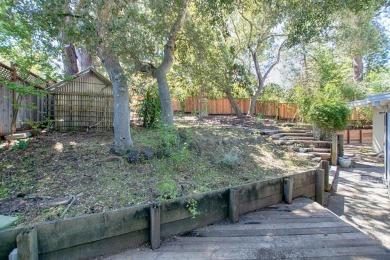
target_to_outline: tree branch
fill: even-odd
[[[253,28],[253,24],[248,18],[247,19],[243,13],[239,12],[242,18],[249,24],[250,28],[249,37],[247,46],[250,50],[251,48],[251,46],[250,45],[252,40]]]
[[[251,51],[252,58],[255,66],[256,75],[258,80],[258,89],[261,88],[262,88],[264,81],[264,77],[262,75],[258,60],[257,55],[257,53],[253,51]]]
[[[282,48],[285,46],[287,40],[284,40],[278,49],[277,57],[276,59],[268,69],[264,75],[264,79],[266,79],[267,78],[269,74],[275,66],[279,63],[280,59],[280,56]]]
[[[167,42],[164,47],[164,57],[163,61],[157,69],[162,70],[166,73],[169,71],[173,64],[174,53],[175,47],[175,43],[180,31],[182,28],[184,24],[185,19],[189,0],[183,0],[183,6],[179,14],[168,35],[168,38]]]

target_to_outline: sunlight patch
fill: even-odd
[[[54,145],[54,149],[58,151],[58,152],[62,152],[63,150],[63,144],[58,142]]]

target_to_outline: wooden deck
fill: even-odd
[[[346,223],[328,210],[309,199],[303,198],[294,199],[293,204],[279,204],[240,217],[239,223],[233,224],[226,222],[219,223],[195,230],[190,233],[164,241],[159,249],[153,250],[146,247],[130,250],[105,259],[242,259],[269,259],[304,258],[327,259],[390,259],[390,251],[384,247],[378,242],[370,238],[357,229]]]

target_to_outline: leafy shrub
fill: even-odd
[[[223,158],[217,162],[219,166],[224,167],[232,168],[237,164],[239,163],[239,157],[237,152],[233,150],[232,150],[229,152],[224,154]]]
[[[179,192],[176,185],[175,181],[169,178],[165,178],[165,179],[157,184],[156,188],[159,194],[159,199],[162,200],[171,199],[179,197]]]
[[[331,132],[342,130],[346,128],[349,120],[350,110],[346,105],[342,103],[332,102],[328,102],[324,103],[314,104],[309,111],[308,115],[309,121],[315,124],[322,129],[326,131]]]
[[[17,151],[19,149],[24,150],[22,151],[26,150],[27,146],[27,142],[23,140],[19,140],[16,144],[11,147],[11,151]]]
[[[161,115],[161,105],[156,86],[152,86],[147,89],[145,93],[144,98],[142,102],[139,110],[139,114],[142,116],[143,122],[143,126],[146,128],[152,128],[156,127]]]

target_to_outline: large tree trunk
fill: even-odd
[[[250,105],[248,113],[249,116],[253,116],[255,113],[255,111],[257,99],[260,94],[263,90],[264,88],[264,81],[265,79],[262,74],[260,68],[257,56],[258,55],[254,52],[252,52],[252,57],[255,67],[256,74],[257,78],[257,82],[258,84],[257,88],[251,97],[250,101]]]
[[[170,92],[166,75],[167,75],[167,71],[161,68],[160,69],[161,65],[160,67],[156,69],[154,75],[157,80],[158,85],[158,89],[161,106],[161,119],[163,123],[169,125],[173,125],[173,107]]]
[[[78,47],[77,49],[76,47],[76,52],[79,64],[80,70],[84,70],[88,68],[93,66],[93,59],[92,57],[85,47]]]
[[[363,64],[362,57],[354,57],[353,60],[354,76],[354,80],[357,82],[361,82],[363,79]]]
[[[114,97],[114,123],[113,121],[114,129],[114,150],[116,153],[123,154],[131,148],[133,144],[131,137],[130,130],[130,118],[129,95],[129,91],[126,77],[117,57],[108,47],[104,46],[99,50],[99,57],[102,61],[109,75],[109,77],[113,85]]]
[[[203,119],[203,108],[202,95],[202,91],[199,91],[198,96],[198,109],[199,113],[198,118],[201,122]]]
[[[262,91],[263,91],[264,87],[265,86],[258,86],[257,90],[255,92],[252,96],[250,100],[250,105],[248,113],[248,115],[253,116],[255,113],[257,99]]]
[[[263,92],[264,88],[265,80],[268,78],[269,74],[275,66],[279,63],[280,59],[281,51],[285,44],[286,40],[284,40],[280,46],[279,46],[276,59],[267,70],[263,75],[261,71],[260,66],[257,55],[256,50],[251,50],[250,48],[250,51],[253,61],[255,68],[258,84],[256,91],[253,94],[250,101],[250,107],[248,113],[251,116],[255,114],[256,103],[257,99],[261,92]]]
[[[155,71],[154,76],[157,80],[158,84],[159,95],[161,103],[162,121],[164,124],[173,125],[173,108],[172,101],[170,96],[170,92],[167,80],[167,74],[173,66],[174,59],[174,55],[175,43],[177,38],[180,31],[183,26],[185,20],[188,0],[183,0],[183,6],[173,26],[170,31],[166,45],[164,47],[164,54],[162,63],[158,67]]]
[[[230,90],[226,90],[225,93],[226,94],[229,101],[234,110],[236,115],[238,118],[242,118],[243,117],[243,113],[242,112],[235,101],[233,95],[232,95]]]
[[[76,50],[73,44],[68,44],[70,45],[65,46],[65,52],[63,56],[63,60],[64,72],[66,74],[73,75],[79,72],[78,67]]]

